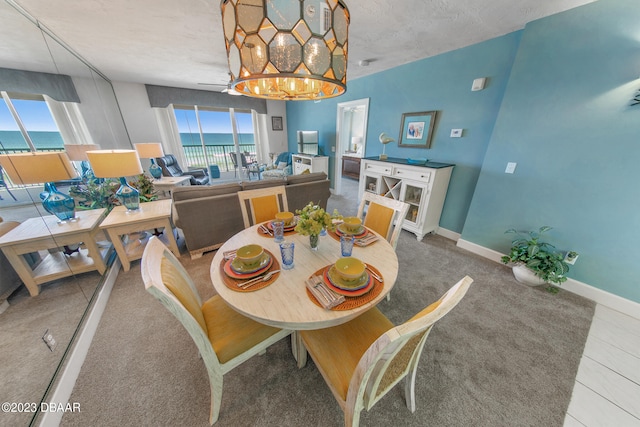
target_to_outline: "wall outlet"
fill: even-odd
[[[570,251],[565,254],[564,260],[567,264],[574,265],[579,255],[577,252],[573,251]]]
[[[335,152],[336,150],[335,145],[332,145],[331,148],[331,152]]]
[[[57,345],[57,342],[53,336],[52,332],[47,329],[44,334],[42,338],[45,343],[52,353]]]

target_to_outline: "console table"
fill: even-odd
[[[94,209],[96,210],[77,211],[75,220],[62,223],[53,215],[28,219],[0,238],[0,246],[6,257],[18,274],[32,296],[39,295],[39,284],[76,274],[97,270],[100,274],[104,274],[106,267],[103,257],[104,255],[98,247],[96,240],[96,234],[100,231],[98,225],[105,215],[106,209]],[[59,251],[50,253],[38,264],[33,269],[26,260],[23,255],[36,251],[58,248],[68,245],[83,243],[85,247],[68,256]]]
[[[422,240],[427,233],[437,232],[439,226],[439,222],[451,175],[454,165],[435,162],[427,162],[421,165],[411,165],[406,159],[392,158],[385,160],[379,160],[375,158],[363,158],[361,165],[361,176],[359,188],[359,199],[365,190],[382,196],[400,200],[409,204],[409,209],[403,223],[403,228],[415,234],[418,240]]]

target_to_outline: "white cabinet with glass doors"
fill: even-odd
[[[418,240],[422,240],[427,233],[437,232],[439,226],[439,222],[451,175],[454,165],[431,162],[427,162],[425,166],[408,165],[404,159],[391,159],[383,161],[368,159],[363,159],[361,167],[361,176],[359,190],[360,200],[364,191],[403,201],[409,204],[409,208],[403,224],[403,228],[415,234]]]

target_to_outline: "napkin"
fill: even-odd
[[[372,234],[368,234],[367,236],[360,238],[356,238],[354,241],[355,244],[361,247],[363,247],[373,243],[378,240],[378,236]]]
[[[306,281],[306,285],[308,290],[325,309],[330,309],[340,304],[345,301],[345,297],[341,295],[336,294],[326,286],[322,280],[316,277],[312,277]]]

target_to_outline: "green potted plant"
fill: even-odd
[[[566,274],[569,270],[569,266],[564,260],[564,256],[551,244],[540,240],[541,236],[553,227],[544,226],[535,231],[518,231],[514,229],[509,229],[504,233],[512,233],[518,236],[512,240],[512,245],[509,254],[501,258],[502,262],[506,264],[513,263],[512,271],[519,282],[534,286],[540,285],[544,283],[548,284],[547,288],[548,292],[556,293],[559,289],[551,284],[559,285],[567,280]]]

